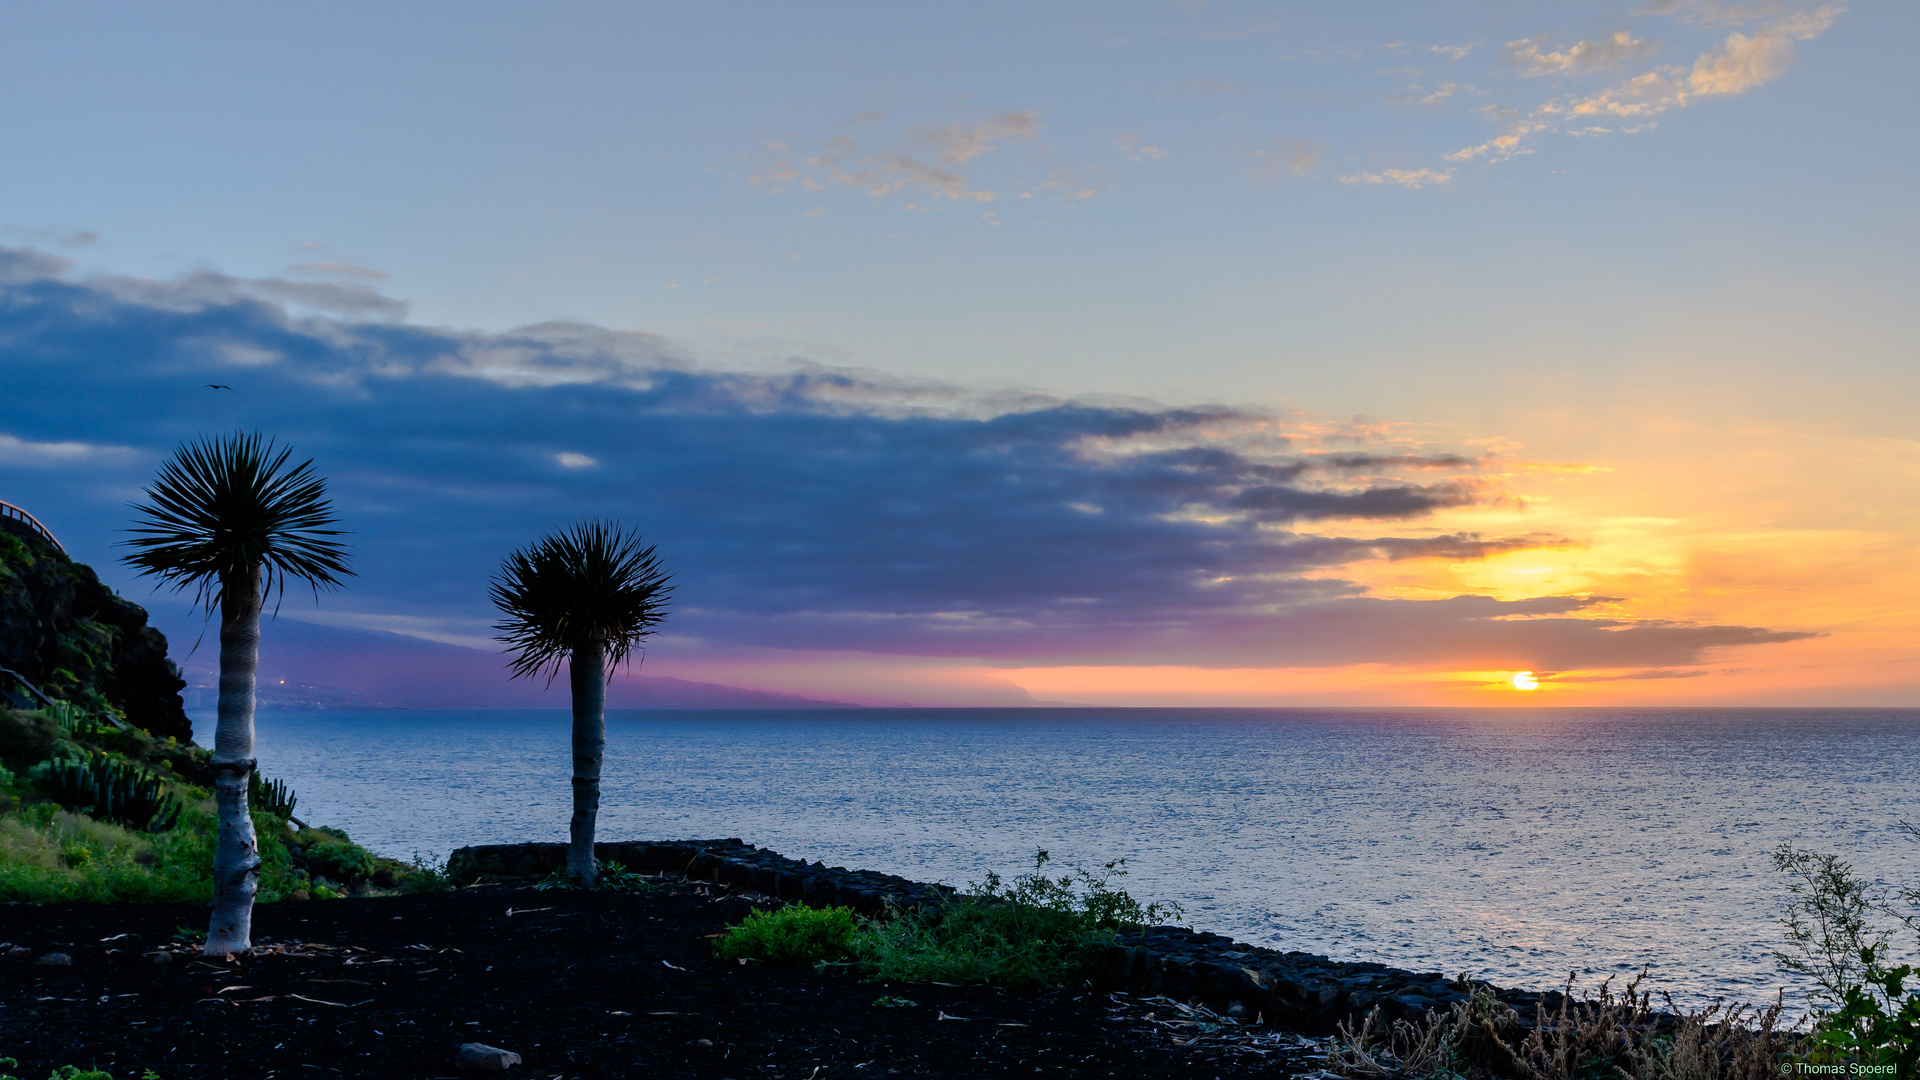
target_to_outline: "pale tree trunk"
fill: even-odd
[[[600,791],[600,776],[605,744],[605,689],[604,642],[592,641],[573,648],[569,661],[573,717],[572,738],[573,760],[573,812],[570,825],[570,844],[567,855],[567,871],[585,887],[592,888],[597,879],[593,850]]]
[[[255,567],[242,578],[222,581],[218,718],[212,762],[218,829],[214,858],[212,914],[204,952],[208,957],[250,952],[250,922],[261,862],[248,804],[249,780],[253,770],[255,687],[262,602],[259,567]]]

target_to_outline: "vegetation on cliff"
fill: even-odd
[[[148,623],[147,611],[104,586],[89,566],[75,562],[42,538],[0,526],[0,665],[29,679],[48,696],[100,712],[107,710],[157,737],[189,743],[193,734],[178,693],[186,684],[168,657],[166,638]],[[0,677],[0,692],[15,693],[11,680]]]
[[[0,902],[207,902],[212,896],[212,855],[217,830],[211,795],[209,753],[202,748],[103,722],[98,714],[63,705],[31,711],[0,707]],[[299,827],[291,820],[295,798],[283,785],[267,782],[252,809],[261,862],[260,901],[435,890],[444,886],[445,878],[432,868],[377,858],[336,829]],[[121,792],[140,796],[105,806],[117,783]]]

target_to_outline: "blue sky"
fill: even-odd
[[[0,13],[0,243],[10,247],[11,305],[0,344],[0,497],[52,508],[86,534],[105,529],[174,439],[231,423],[278,431],[329,470],[368,540],[363,579],[326,617],[474,641],[486,615],[468,588],[516,538],[574,510],[618,513],[678,544],[693,581],[677,673],[844,697],[864,685],[904,698],[955,679],[1086,697],[1033,671],[1148,666],[1268,672],[1231,701],[1348,700],[1397,671],[1419,701],[1442,672],[1531,667],[1649,687],[1661,671],[1734,700],[1779,686],[1875,687],[1873,700],[1903,700],[1920,676],[1897,616],[1867,595],[1908,595],[1912,486],[1915,74],[1904,55],[1920,17],[1906,4],[1745,1],[1626,4],[625,6],[15,6]],[[1864,564],[1861,598],[1788,604]],[[1769,682],[1702,662],[1777,648]],[[1173,671],[1159,700],[1215,700]],[[205,381],[235,383],[234,401],[186,394]],[[1533,604],[1529,622],[1484,613]]]

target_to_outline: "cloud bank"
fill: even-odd
[[[1803,637],[1764,628],[1641,623],[1600,615],[1595,598],[1387,600],[1340,579],[1338,568],[1375,560],[1469,559],[1580,542],[1575,537],[1444,532],[1424,522],[1436,511],[1503,500],[1487,459],[1370,427],[1219,405],[1184,407],[993,393],[801,363],[768,372],[706,369],[653,336],[559,323],[488,335],[404,324],[378,303],[327,311],[267,284],[201,272],[169,282],[70,278],[58,259],[0,248],[1,495],[29,506],[104,562],[126,506],[175,444],[204,432],[255,428],[288,441],[328,476],[363,577],[326,605],[335,620],[484,627],[486,579],[509,550],[582,514],[619,517],[657,542],[679,585],[668,647],[692,650],[751,648],[980,659],[1027,664],[1180,664],[1210,667],[1339,665],[1363,662],[1530,667],[1563,671],[1689,665],[1723,648]]]

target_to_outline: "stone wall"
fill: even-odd
[[[1466,998],[1470,988],[1439,973],[1417,973],[1369,962],[1341,962],[1305,952],[1286,952],[1243,944],[1224,936],[1164,925],[1122,935],[1106,956],[1098,989],[1168,997],[1230,1015],[1311,1032],[1330,1032],[1336,1023],[1379,1007],[1388,1017],[1413,1019]],[[868,915],[938,903],[954,894],[952,890],[895,876],[790,859],[736,839],[595,845],[596,857],[634,871],[671,874],[817,907],[844,906]],[[525,880],[548,875],[564,866],[564,844],[468,846],[453,853],[448,866],[456,882]],[[1489,988],[1530,1023],[1538,1004],[1557,1009],[1561,994]]]

